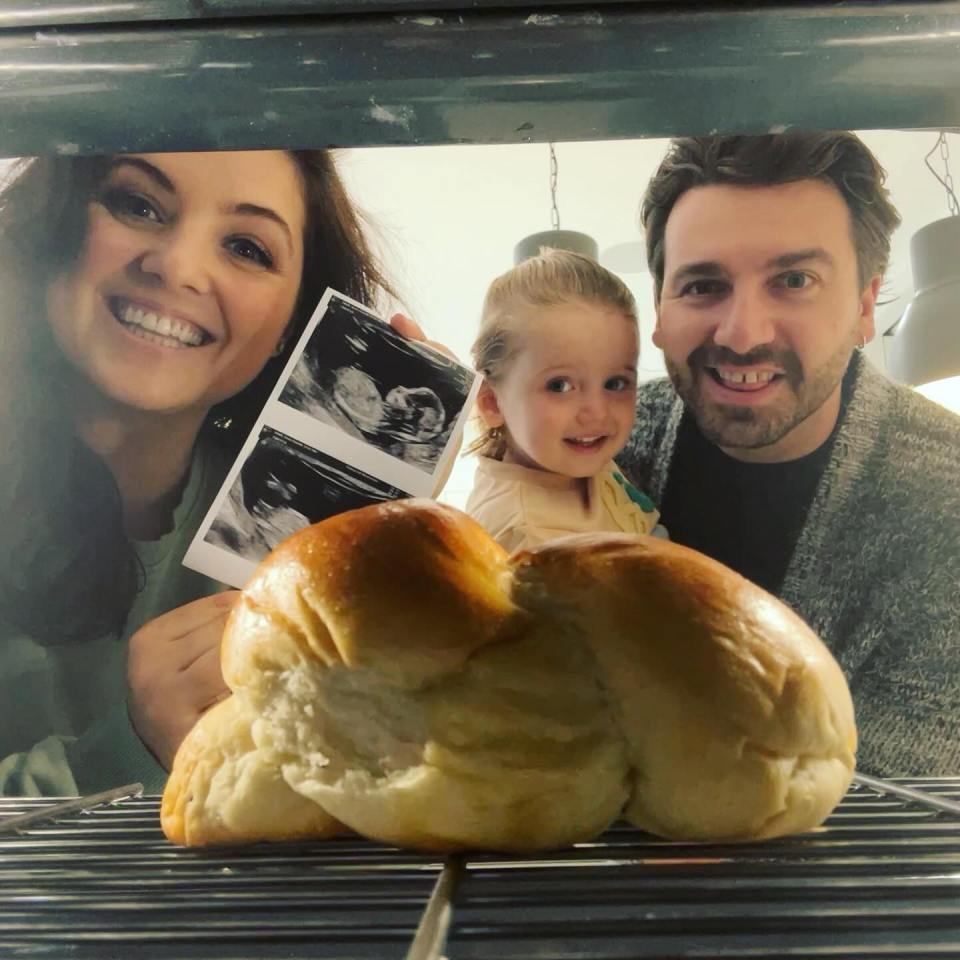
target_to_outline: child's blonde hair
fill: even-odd
[[[565,250],[545,249],[539,255],[526,260],[495,279],[489,287],[483,305],[479,332],[471,350],[474,367],[492,385],[502,378],[509,363],[519,349],[520,310],[525,307],[550,307],[576,300],[613,307],[636,324],[637,316],[635,299],[625,284],[616,276],[589,257]],[[465,451],[501,460],[507,447],[503,429],[482,427],[481,435]]]

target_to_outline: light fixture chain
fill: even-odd
[[[954,184],[949,165],[950,153],[948,140],[945,133],[941,132],[939,141],[940,147],[940,154],[943,161],[945,173],[944,178],[944,183],[946,187],[948,196],[948,208],[952,215],[960,215],[960,206],[954,188]]]
[[[560,217],[557,205],[557,195],[558,165],[555,151],[553,143],[549,143],[550,159],[550,180],[551,202],[551,219],[552,229],[556,231],[560,229]]]
[[[948,141],[945,131],[941,131],[936,142],[924,159],[925,165],[939,182],[945,187],[947,194],[947,203],[950,214],[955,216],[960,215],[960,207],[954,187],[954,183],[949,167],[950,154]],[[930,162],[930,158],[938,149],[944,165],[944,176],[940,176]]]

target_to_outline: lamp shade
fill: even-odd
[[[887,354],[887,363],[890,373],[899,380],[915,386],[960,375],[960,216],[952,216],[927,225],[916,233],[911,240],[911,259],[916,293],[894,330]]]
[[[530,258],[540,255],[545,248],[565,250],[581,254],[598,261],[599,251],[597,242],[590,236],[576,231],[564,230],[549,230],[527,236],[516,245],[514,251],[514,264],[517,265]]]

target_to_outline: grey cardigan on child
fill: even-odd
[[[845,672],[853,694],[860,736],[858,770],[881,776],[960,775],[960,418],[882,376],[857,352],[848,371],[852,387],[835,442],[787,570],[779,595],[827,642]],[[683,406],[667,379],[640,386],[637,423],[629,444],[616,460],[633,482],[661,504],[669,473]]]

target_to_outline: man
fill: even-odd
[[[960,774],[960,419],[877,373],[858,350],[874,336],[874,307],[889,256],[889,237],[900,221],[883,185],[884,173],[866,147],[849,132],[676,139],[647,189],[641,215],[655,287],[657,321],[654,341],[664,352],[669,378],[641,386],[636,430],[619,461],[635,483],[655,498],[672,539],[711,555],[781,597],[806,619],[831,648],[847,675],[856,705],[861,738],[858,768],[880,776]]]

